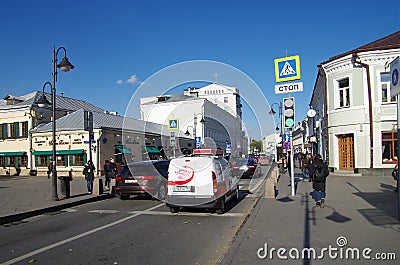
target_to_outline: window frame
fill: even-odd
[[[390,89],[390,72],[386,72],[386,71],[384,72],[380,72],[378,76],[378,81],[381,92],[380,94],[381,98],[381,100],[380,98],[381,103],[386,104],[398,102],[396,96],[391,96]],[[385,74],[388,75],[389,79],[388,81],[382,81],[382,77],[384,73]],[[383,94],[385,90],[386,90],[386,96],[385,98]],[[386,89],[382,88],[384,87],[382,86],[386,86]],[[390,101],[388,101],[388,100],[390,96]],[[386,98],[386,101],[383,100]]]
[[[340,109],[347,108],[351,107],[351,92],[350,94],[351,86],[351,81],[350,77],[346,76],[348,77],[344,77],[335,80],[336,94],[337,101],[336,108]],[[341,87],[341,81],[347,80],[348,82],[348,86],[344,87]],[[342,106],[342,101],[343,101],[343,105]]]
[[[397,145],[398,143],[397,132],[395,131],[382,131],[381,134],[381,138],[382,154],[381,156],[382,164],[397,164],[398,162],[397,149],[398,149]],[[385,142],[389,142],[391,158],[384,158],[384,155],[386,150],[383,150],[384,147],[386,147]],[[390,138],[384,138],[384,135],[390,135]]]

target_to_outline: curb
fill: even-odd
[[[228,251],[221,257],[218,264],[227,265],[231,264],[234,257],[236,251],[240,246],[244,238],[247,229],[250,225],[255,217],[255,213],[259,210],[261,204],[260,201],[264,194],[264,189],[266,180],[269,178],[273,168],[275,168],[276,164],[272,164],[266,178],[262,182],[257,192],[257,196],[254,200],[249,210],[243,220],[242,224],[238,228],[235,233],[235,235],[232,239],[229,244],[230,244]]]
[[[102,195],[85,199],[66,203],[58,205],[30,211],[15,214],[6,216],[0,217],[0,225],[2,225],[21,221],[25,219],[40,215],[47,213],[59,211],[68,208],[88,203],[95,202],[108,199],[115,197],[115,195],[109,194],[105,194],[103,195]]]

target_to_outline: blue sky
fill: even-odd
[[[317,73],[317,65],[331,57],[353,49],[400,30],[400,1],[392,0],[380,3],[369,1],[291,1],[146,1],[91,1],[5,0],[1,0],[0,8],[0,97],[9,94],[20,95],[41,89],[44,83],[51,80],[52,62],[52,48],[63,46],[67,49],[67,56],[76,68],[69,73],[58,72],[57,92],[64,92],[66,96],[85,100],[108,110],[123,114],[135,89],[150,76],[166,67],[177,63],[194,60],[211,60],[233,66],[249,76],[260,88],[270,104],[280,102],[286,95],[274,95],[274,59],[293,55],[300,55],[303,92],[292,93],[296,100],[296,118],[298,122],[306,115]],[[219,74],[218,80],[224,80],[224,84],[235,86]],[[246,124],[253,122],[251,117],[244,117]],[[57,58],[62,59],[62,52]],[[252,106],[264,108],[269,106]]]

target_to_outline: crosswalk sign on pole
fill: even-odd
[[[177,118],[172,118],[168,119],[168,129],[171,130],[178,130],[179,128],[179,119]]]
[[[300,71],[300,62],[299,55],[294,55],[296,56],[292,56],[281,58],[274,59],[275,69],[276,82],[283,82],[292,80],[296,80],[301,78]]]

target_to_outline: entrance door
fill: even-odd
[[[353,134],[347,134],[345,135],[340,135],[338,136],[339,146],[339,169],[342,170],[354,170],[354,139]]]

